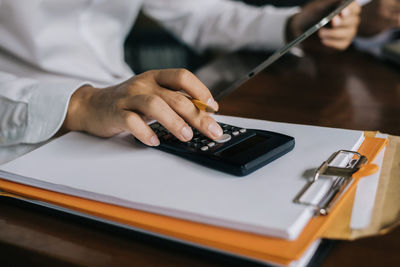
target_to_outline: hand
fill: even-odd
[[[360,19],[361,8],[357,2],[353,2],[332,19],[330,28],[326,27],[319,30],[318,34],[323,44],[329,47],[341,50],[346,49],[351,43],[356,34]],[[287,28],[288,30],[288,37],[293,38],[297,37],[303,32],[327,14],[333,7],[338,5],[342,1],[338,0],[317,0],[309,3],[302,8],[301,12],[295,15],[289,20]]]
[[[193,126],[211,139],[216,139],[222,135],[222,129],[206,112],[198,110],[189,99],[173,90],[183,90],[191,96],[204,102],[218,111],[218,105],[205,85],[190,72],[184,69],[152,70],[136,76],[120,84],[102,89],[95,88],[91,86],[83,86],[76,91],[71,98],[66,118],[63,125],[64,130],[84,131],[102,137],[109,137],[125,131],[131,132],[134,136],[147,145],[154,146],[160,145],[156,135],[146,123],[145,118],[157,120],[181,141],[189,141],[193,136],[192,130],[187,123]]]
[[[400,28],[400,0],[373,0],[373,1],[362,7],[361,17],[361,21],[359,29],[359,35],[367,37],[372,36],[389,29],[394,28]]]

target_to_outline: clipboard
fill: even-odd
[[[311,219],[299,237],[293,241],[270,237],[199,223],[127,208],[45,190],[0,179],[0,188],[10,196],[43,202],[84,215],[93,217],[103,221],[148,232],[160,236],[177,240],[186,243],[232,254],[264,262],[287,265],[294,260],[299,259],[309,246],[316,240],[322,237],[324,233],[330,226],[342,209],[351,202],[351,198],[355,191],[357,183],[361,176],[369,174],[371,170],[361,169],[353,176],[354,182],[350,184],[345,192],[331,210],[328,216],[317,216]],[[358,152],[372,160],[387,143],[386,139],[370,137],[365,137],[363,144],[359,148]]]
[[[400,177],[400,137],[396,136],[388,135],[388,143],[385,150],[384,158],[379,179],[375,201],[371,216],[371,220],[368,226],[362,229],[351,229],[350,224],[352,213],[352,209],[355,196],[355,191],[352,195],[346,209],[342,209],[338,214],[334,220],[331,227],[324,232],[323,238],[346,240],[354,240],[366,237],[386,234],[395,228],[400,225],[400,179],[397,178]],[[375,137],[378,132],[366,132],[365,136]]]

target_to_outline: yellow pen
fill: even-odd
[[[217,111],[215,109],[201,101],[201,100],[196,99],[192,97],[186,93],[182,91],[176,91],[179,93],[184,96],[185,96],[199,109],[206,112],[211,113],[216,113]]]

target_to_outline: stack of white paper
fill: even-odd
[[[250,175],[240,178],[207,168],[173,155],[135,143],[128,133],[107,140],[80,133],[72,132],[18,159],[1,166],[0,176],[9,180],[90,199],[180,218],[271,236],[295,240],[312,215],[310,208],[292,203],[293,199],[306,182],[305,171],[316,168],[334,152],[340,149],[357,149],[363,138],[363,132],[339,129],[289,124],[220,116],[215,116],[218,121],[247,128],[255,128],[278,132],[295,137],[296,143],[294,150]]]

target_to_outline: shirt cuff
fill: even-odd
[[[40,83],[33,87],[28,104],[28,122],[22,143],[37,143],[42,142],[50,138],[57,133],[57,132],[61,127],[65,119],[67,112],[70,99],[73,93],[79,88],[87,83],[74,81],[76,82],[48,83]]]
[[[260,22],[260,27],[258,35],[259,39],[254,42],[255,44],[254,49],[267,50],[274,50],[282,46],[286,43],[286,26],[289,19],[291,17],[295,14],[300,12],[300,7],[284,8],[278,8],[267,6],[262,9],[265,14]]]

